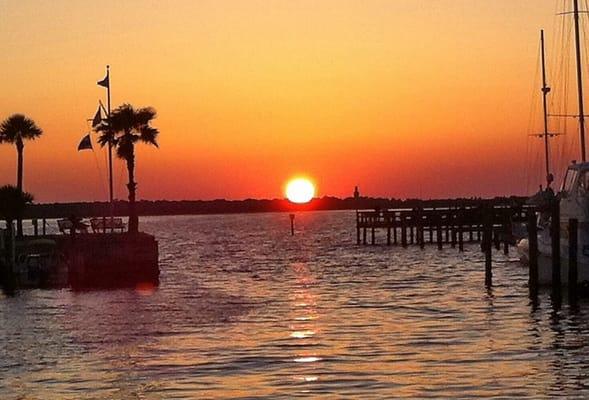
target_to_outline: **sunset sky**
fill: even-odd
[[[562,0],[330,0],[92,1],[0,1],[0,119],[18,111],[32,117],[45,132],[39,140],[25,144],[25,188],[41,202],[107,199],[104,151],[76,152],[76,148],[106,91],[95,83],[104,77],[106,64],[110,64],[114,106],[128,101],[136,106],[153,106],[159,113],[154,125],[161,130],[159,150],[139,145],[137,160],[138,197],[146,199],[283,198],[284,182],[299,173],[315,179],[318,195],[351,196],[356,184],[364,195],[396,197],[453,197],[527,193],[531,190],[525,158],[526,148],[540,155],[541,141],[528,137],[531,98],[537,88],[533,87],[537,66],[539,28],[552,35],[564,4]],[[16,151],[5,143],[0,146],[0,184],[15,183]],[[126,198],[124,166],[116,161],[116,198]]]

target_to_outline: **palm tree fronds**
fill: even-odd
[[[42,135],[43,131],[39,128],[33,120],[22,114],[13,114],[0,124],[0,142],[4,142],[15,143],[19,140],[33,140]]]
[[[143,142],[145,143],[154,145],[155,147],[159,147],[158,143],[157,142],[157,138],[159,134],[159,130],[150,126],[144,125],[146,126],[141,127],[140,130],[140,134],[139,139]]]

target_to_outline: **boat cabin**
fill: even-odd
[[[583,163],[573,163],[568,168],[564,178],[560,193],[561,221],[571,218],[576,218],[580,221],[589,221],[589,162]]]

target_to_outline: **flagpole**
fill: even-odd
[[[108,152],[109,174],[109,198],[111,206],[111,218],[113,213],[113,177],[112,154],[112,143],[109,139],[108,148]],[[110,118],[111,112],[111,104],[110,81],[110,67],[111,66],[107,65],[107,77],[108,81],[107,90],[107,118]]]
[[[113,177],[112,150],[112,141],[109,140],[108,151],[109,173],[109,183],[110,205],[110,221],[111,233],[114,232],[114,210]],[[110,67],[111,66],[107,65],[107,78],[108,82],[107,89],[107,117],[110,124],[111,108],[111,96],[110,71]],[[106,226],[105,231],[106,233]]]

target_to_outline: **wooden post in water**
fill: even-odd
[[[457,241],[456,218],[452,217],[451,236],[451,247],[454,248],[456,247]]]
[[[296,214],[292,213],[288,216],[290,217],[291,229],[291,236],[294,236],[294,223],[295,215]]]
[[[401,239],[402,245],[403,247],[407,247],[407,239],[406,222],[405,217],[401,214],[400,219],[401,217]]]
[[[560,289],[561,285],[561,268],[560,245],[560,207],[559,202],[555,202],[552,206],[551,219],[552,259],[552,287]]]
[[[423,219],[420,215],[420,219],[418,225],[418,239],[421,250],[425,248],[425,233],[423,223]]]
[[[528,211],[527,220],[527,226],[529,245],[528,253],[529,265],[529,285],[530,291],[534,296],[537,292],[538,286],[538,246],[536,218],[535,212],[531,211]]]
[[[356,210],[356,222],[357,244],[360,245],[361,243],[360,222],[360,218],[358,210]]]
[[[32,219],[32,223],[34,230],[34,236],[37,237],[38,235],[38,221],[35,217],[35,219]]]
[[[492,286],[492,241],[493,225],[492,216],[489,210],[485,208],[483,211],[483,249],[485,256],[485,285],[488,287]]]
[[[46,218],[43,218],[42,223],[42,231],[44,237],[46,234]]]
[[[458,241],[459,251],[462,252],[464,251],[464,243],[463,226],[461,221],[459,221],[458,232]]]
[[[506,220],[504,227],[503,237],[504,245],[503,252],[504,250],[504,255],[508,255],[509,253],[509,240],[511,236],[512,232],[511,231],[511,224],[509,220]]]
[[[390,225],[387,225],[387,246],[390,246],[391,244],[391,229]]]
[[[410,244],[415,244],[414,229],[414,227],[412,223],[410,221],[409,231],[410,229]]]
[[[429,241],[430,243],[434,243],[434,231],[433,220],[434,214],[433,212],[429,215],[428,219],[429,223]]]
[[[569,219],[569,269],[568,273],[569,297],[569,303],[575,303],[577,296],[578,272],[578,219]]]
[[[393,217],[393,242],[396,246],[398,243],[397,227],[396,220],[396,212]]]
[[[437,220],[436,235],[438,250],[442,250],[443,245],[442,240],[442,232],[441,217],[439,216],[438,215]]]

